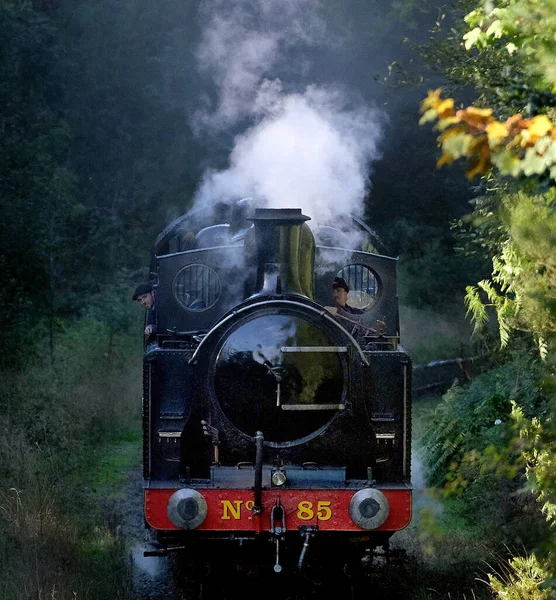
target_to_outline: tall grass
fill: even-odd
[[[116,335],[102,322],[86,319],[61,334],[52,355],[46,346],[43,354],[16,373],[0,373],[0,600],[70,600],[125,597],[125,590],[119,590],[112,573],[117,569],[122,542],[103,522],[100,512],[82,510],[82,489],[86,487],[99,447],[120,435],[121,431],[140,421],[141,341],[139,337],[122,334]]]

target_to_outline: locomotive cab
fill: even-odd
[[[297,557],[296,568],[302,568],[308,543],[325,549],[330,543],[360,546],[363,552],[387,545],[391,535],[408,524],[411,518],[410,445],[411,428],[410,359],[400,345],[395,273],[396,259],[359,249],[346,248],[350,238],[339,239],[328,229],[310,228],[300,209],[253,209],[241,201],[229,214],[231,223],[196,224],[197,231],[186,218],[179,219],[159,236],[153,257],[158,310],[157,337],[145,350],[143,395],[145,520],[156,533],[164,551],[185,547],[208,547],[215,542],[269,544],[277,554],[281,546]],[[331,290],[334,277],[342,277],[350,287],[349,301],[359,311],[348,312],[332,305]]]

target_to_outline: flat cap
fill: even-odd
[[[133,301],[137,300],[138,297],[144,294],[150,293],[153,289],[151,284],[145,283],[138,285],[136,289],[132,298]]]
[[[347,292],[349,292],[349,287],[347,283],[344,278],[339,277],[335,277],[332,285],[333,289],[336,288],[342,288]]]

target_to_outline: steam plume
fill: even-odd
[[[212,77],[216,85],[217,100],[195,115],[194,125],[198,134],[211,134],[247,123],[245,131],[235,137],[234,146],[229,158],[229,168],[221,171],[211,170],[206,172],[195,199],[205,206],[228,197],[256,196],[271,207],[299,207],[316,222],[326,223],[345,213],[362,214],[364,198],[369,188],[368,174],[371,162],[379,157],[378,147],[386,117],[384,113],[366,106],[346,90],[334,85],[297,84],[297,92],[290,92],[291,83],[284,78],[289,76],[302,79],[308,63],[304,53],[323,43],[326,38],[326,26],[318,10],[318,3],[305,0],[207,0],[203,7],[204,33],[197,55],[201,69]],[[291,57],[286,67],[285,57]],[[294,51],[295,61],[290,60]]]

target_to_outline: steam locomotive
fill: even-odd
[[[194,557],[237,556],[244,552],[276,574],[285,568],[298,572],[317,562],[344,565],[348,557],[356,564],[375,552],[388,554],[390,536],[409,525],[412,510],[411,459],[411,360],[400,344],[396,283],[396,259],[378,253],[374,232],[357,218],[351,218],[340,227],[316,226],[297,208],[274,209],[259,207],[253,198],[219,204],[211,214],[193,211],[175,220],[158,236],[152,252],[151,274],[156,296],[157,332],[145,345],[143,402],[144,518],[155,542],[144,552],[148,556],[182,550]],[[331,306],[333,278],[341,277],[348,283],[350,304],[363,310],[359,316]]]

